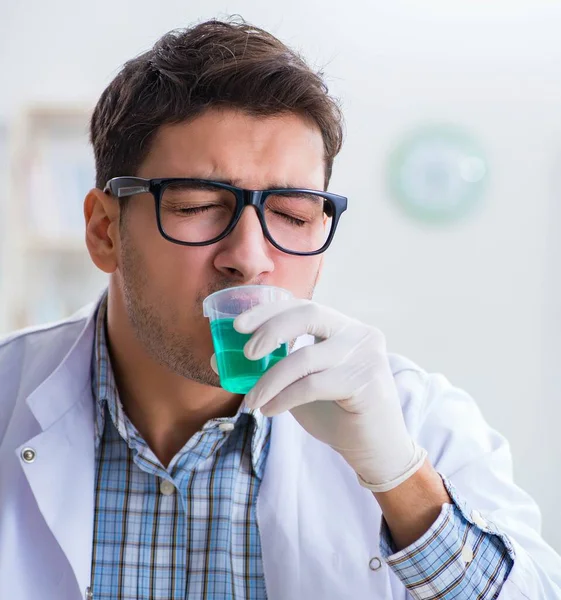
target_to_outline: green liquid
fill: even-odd
[[[221,385],[224,389],[233,393],[245,394],[251,390],[262,374],[275,364],[288,355],[288,349],[287,344],[283,344],[274,351],[262,359],[253,361],[246,358],[243,353],[243,347],[250,338],[252,334],[241,334],[233,328],[233,318],[227,319],[218,319],[211,322],[211,330]]]

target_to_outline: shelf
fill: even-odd
[[[92,108],[82,105],[33,104],[24,108],[10,124],[8,156],[9,174],[4,178],[6,190],[2,204],[2,222],[7,224],[0,238],[1,275],[0,280],[0,329],[5,331],[66,317],[81,306],[90,302],[107,283],[107,276],[96,268],[89,256],[85,240],[85,229],[82,205],[84,197],[95,183],[95,168],[93,154],[88,139],[88,124]]]
[[[30,235],[25,242],[25,248],[33,252],[47,252],[52,253],[56,252],[71,253],[83,253],[88,252],[84,238],[74,237],[63,237],[59,238],[35,235]]]

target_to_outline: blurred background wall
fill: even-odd
[[[237,13],[301,50],[313,65],[325,69],[331,91],[341,98],[347,121],[347,143],[336,164],[330,190],[350,196],[350,206],[329,257],[316,299],[382,328],[392,351],[405,354],[429,370],[442,372],[474,396],[488,420],[511,440],[517,481],[535,496],[543,511],[545,539],[561,551],[559,459],[561,455],[560,416],[561,248],[561,4],[553,0],[386,0],[285,0],[281,3],[218,0],[160,1],[99,0],[85,4],[67,0],[4,2],[0,4],[0,331],[66,315],[94,296],[106,281],[90,264],[83,245],[81,202],[94,177],[85,132],[88,112],[123,62],[146,49],[165,31],[203,19]],[[402,208],[388,187],[390,153],[420,127],[444,125],[465,132],[481,149],[486,184],[472,211],[446,222],[417,218]]]

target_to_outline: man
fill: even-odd
[[[94,307],[66,321],[9,336],[0,346],[0,598],[26,600],[229,598],[259,600],[454,598],[561,599],[561,561],[539,536],[540,515],[535,503],[512,482],[510,453],[506,441],[486,424],[472,400],[441,377],[430,376],[405,359],[387,356],[381,332],[310,300],[346,198],[326,192],[334,158],[341,146],[341,116],[320,77],[272,35],[243,23],[212,21],[164,36],[153,49],[127,63],[103,93],[90,121],[98,184],[85,198],[86,244],[94,264],[110,276],[109,290]],[[255,308],[237,317],[235,329],[252,335],[244,350],[249,359],[258,360],[282,343],[313,334],[316,344],[300,342],[293,352],[270,369],[244,398],[222,390],[210,363],[213,353],[208,321],[203,317],[202,300],[210,293],[233,285],[270,284],[290,290],[296,299]]]

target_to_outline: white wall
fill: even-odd
[[[391,349],[408,355],[427,369],[440,371],[473,394],[490,422],[511,439],[518,481],[534,495],[543,509],[545,537],[561,551],[561,527],[557,513],[561,493],[557,467],[561,455],[560,402],[561,279],[559,272],[561,213],[561,96],[561,4],[549,0],[505,1],[385,1],[285,0],[281,3],[231,2],[217,0],[164,2],[101,0],[81,6],[71,0],[11,2],[0,3],[0,118],[10,118],[29,101],[83,101],[92,104],[123,61],[145,49],[166,30],[188,24],[194,20],[237,12],[301,49],[315,65],[325,65],[333,90],[342,97],[347,117],[347,142],[336,168],[331,190],[349,195],[350,202],[317,297],[386,331]],[[480,139],[490,160],[491,180],[481,209],[458,225],[439,228],[423,227],[401,215],[385,192],[383,166],[388,150],[407,129],[426,119],[448,120],[463,125]]]

